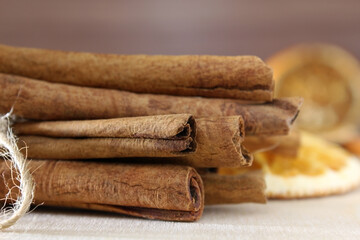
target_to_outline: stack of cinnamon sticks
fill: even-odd
[[[36,185],[34,201],[52,205],[109,211],[147,218],[180,221],[194,221],[201,217],[205,204],[216,204],[250,202],[264,203],[266,199],[264,194],[265,184],[260,173],[253,172],[237,176],[219,176],[208,169],[221,167],[249,167],[252,163],[252,152],[266,148],[274,137],[287,135],[303,101],[299,98],[273,99],[274,82],[271,69],[259,58],[252,56],[222,57],[218,56],[171,56],[113,55],[67,52],[12,47],[0,45],[0,113],[4,114],[12,110],[19,121],[12,126],[19,139],[19,144],[29,159]],[[1,161],[0,172],[9,177],[11,173],[5,161]],[[4,186],[0,185],[0,192],[5,196],[10,180]]]

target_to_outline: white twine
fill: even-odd
[[[14,186],[19,189],[19,195],[13,204],[11,208],[2,207],[0,214],[0,230],[6,229],[11,226],[25,214],[29,209],[33,199],[34,188],[34,184],[30,173],[28,167],[26,159],[21,153],[16,143],[16,139],[10,127],[10,118],[11,112],[0,117],[0,157],[10,161],[10,168],[16,172],[11,175],[14,183],[18,181]],[[10,192],[6,195],[5,200],[10,196]],[[15,180],[13,176],[17,176]]]

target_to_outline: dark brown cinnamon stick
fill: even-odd
[[[205,205],[220,204],[231,204],[252,202],[255,203],[266,203],[266,198],[265,191],[266,187],[265,182],[263,175],[260,171],[253,171],[234,176],[229,176],[221,175],[214,173],[207,173],[201,174],[204,183],[205,195]]]
[[[87,207],[116,212],[144,218],[178,221],[195,221],[201,217],[204,205],[204,193],[202,180],[195,170],[191,167],[171,165],[140,165],[85,162],[57,161],[33,161],[29,162],[35,183],[35,202],[47,205],[57,205]],[[8,187],[0,180],[0,193],[3,197],[13,185],[10,170],[4,161],[0,161],[0,172],[7,181]],[[14,196],[17,191],[13,191],[10,196]]]
[[[238,100],[201,98],[191,97],[179,97],[162,95],[136,94],[122,91],[81,87],[39,81],[11,75],[0,74],[0,87],[4,90],[0,97],[0,113],[7,113],[13,106],[13,113],[18,116],[29,119],[40,120],[59,120],[92,119],[123,117],[185,113],[191,114],[196,117],[206,117],[240,115],[243,117],[245,124],[245,130],[247,135],[278,135],[287,134],[298,113],[302,102],[302,98],[291,98],[277,99],[270,103],[262,104],[243,104],[243,102]]]
[[[175,95],[233,98],[260,101],[271,101],[273,94],[273,82],[272,69],[256,56],[201,56],[195,55],[175,56],[121,55],[66,52],[49,50],[25,48],[18,48],[0,45],[0,72],[17,75],[54,82],[66,83],[74,85],[109,88],[141,93],[151,93]]]

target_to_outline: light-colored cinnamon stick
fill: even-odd
[[[270,103],[262,104],[245,104],[241,101],[228,99],[216,99],[193,97],[181,97],[162,95],[138,94],[115,90],[101,89],[81,87],[46,82],[10,75],[0,74],[0,87],[4,90],[0,97],[0,113],[7,113],[13,106],[13,113],[20,117],[37,120],[60,120],[93,119],[140,116],[185,113],[192,114],[195,118],[202,117],[241,115],[245,123],[245,130],[247,135],[280,135],[287,134],[298,113],[302,102],[302,98],[291,98],[277,99]]]
[[[266,187],[265,182],[263,175],[260,171],[251,171],[239,175],[233,176],[220,175],[216,173],[205,173],[201,174],[204,183],[205,195],[205,205],[222,204],[226,204],[247,203],[251,202],[256,203],[266,203],[266,198],[265,191]]]
[[[204,205],[204,197],[203,184],[201,178],[193,168],[184,166],[168,165],[140,165],[70,161],[51,161],[43,160],[37,161],[33,160],[29,162],[35,183],[35,203],[44,203],[45,205],[84,206],[96,206],[102,210],[109,210],[121,213],[144,218],[178,221],[195,221],[201,217]],[[11,172],[5,161],[0,161],[0,172],[7,181],[8,186],[4,185],[3,181],[0,181],[0,193],[3,197],[13,185],[11,178]],[[13,197],[16,193],[15,189],[9,196]]]
[[[143,163],[161,163],[165,164],[169,163],[187,165],[200,168],[231,167],[238,167],[251,166],[254,157],[243,146],[244,136],[244,125],[241,116],[229,116],[227,117],[202,118],[196,119],[196,125],[197,127],[195,140],[197,144],[197,149],[195,153],[173,158],[154,158],[148,159],[144,158],[138,159],[123,159],[121,161]]]
[[[267,198],[265,194],[266,185],[263,174],[259,171],[253,171],[233,176],[220,175],[215,173],[203,172],[199,172],[204,184],[205,200],[205,205],[229,204],[250,203],[258,203],[263,204],[267,202]],[[50,205],[74,207],[80,208],[114,212],[119,212],[118,208],[112,206],[96,204],[84,204],[74,203],[70,204],[65,202],[56,202]]]
[[[195,120],[190,114],[171,114],[169,115],[163,115],[136,117],[107,119],[74,121],[54,121],[32,122],[24,122],[13,125],[17,135],[32,135],[52,137],[79,138],[87,138],[91,137],[98,138],[136,138],[159,139],[172,139],[176,140],[180,139],[184,139],[195,136]]]
[[[195,134],[195,122],[192,116],[184,114],[178,114],[174,115],[165,115],[141,117],[97,120],[71,121],[37,122],[21,123],[14,126],[15,131],[20,137],[19,145],[22,147],[27,146],[23,150],[29,158],[40,159],[83,159],[106,158],[131,157],[169,157],[186,155],[196,151]]]
[[[135,138],[130,138],[126,139],[122,138],[88,138],[84,139],[62,138],[52,138],[36,136],[21,136],[19,139],[19,147],[22,148],[22,153],[33,159],[73,159],[111,158],[134,157],[173,157],[186,155],[195,151],[195,143],[193,139],[189,138],[182,140],[147,139]]]
[[[172,159],[166,158],[162,159],[142,159],[146,163],[153,162],[174,163],[199,167],[238,167],[251,165],[253,159],[251,154],[242,146],[245,134],[243,121],[241,116],[202,118],[196,120],[196,128],[194,128],[194,120],[188,115],[172,115],[141,117],[105,120],[61,121],[49,121],[14,124],[15,133],[20,137],[20,143],[24,142],[28,148],[23,148],[29,158],[40,159],[87,159],[102,158],[133,157],[177,157]],[[169,138],[185,138],[168,140],[162,139],[152,139],[159,135]],[[161,129],[160,123],[164,124]],[[173,123],[177,120],[178,124]]]
[[[171,160],[176,163],[179,163],[196,167],[231,167],[250,166],[253,160],[253,156],[249,152],[243,145],[243,142],[245,138],[244,123],[241,116],[231,116],[227,117],[200,118],[196,120],[197,126],[197,130],[196,137],[197,149],[194,154],[181,156]]]
[[[68,83],[74,85],[109,88],[141,93],[151,93],[175,95],[233,98],[261,101],[271,101],[273,94],[273,82],[272,69],[259,58],[254,56],[203,56],[195,55],[173,56],[156,55],[152,56],[146,55],[122,55],[66,52],[49,50],[15,47],[0,45],[0,72],[17,75],[54,82]]]

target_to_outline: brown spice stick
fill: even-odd
[[[186,139],[195,135],[195,120],[190,114],[172,114],[170,115],[163,115],[136,117],[107,119],[74,121],[56,121],[28,122],[20,123],[13,125],[17,135],[32,135],[52,137],[82,138],[86,137],[125,138],[136,138],[159,139]]]
[[[266,186],[263,174],[259,171],[253,171],[233,176],[227,176],[214,173],[199,173],[204,183],[205,199],[205,205],[228,204],[251,203],[259,203],[263,204],[267,202],[267,198],[265,192]],[[55,205],[81,208],[114,212],[119,212],[118,208],[113,206],[94,204],[71,205],[68,203],[62,202]]]
[[[194,154],[178,157],[172,160],[173,162],[181,164],[190,165],[196,167],[230,167],[251,166],[254,157],[243,146],[244,136],[245,138],[244,123],[241,116],[230,116],[228,117],[201,118],[196,120],[197,128],[197,132],[195,138],[197,145],[197,149]]]
[[[137,159],[122,159],[122,161],[130,162],[145,163],[164,163],[164,164],[169,163],[187,165],[200,168],[226,167],[238,167],[251,166],[254,157],[243,147],[244,135],[244,124],[241,116],[229,116],[226,117],[200,118],[196,120],[196,134],[195,138],[197,145],[197,149],[195,153],[179,157],[169,158],[153,158],[149,159],[145,158]]]
[[[121,55],[67,52],[27,48],[22,48],[0,45],[0,72],[17,75],[54,82],[66,83],[74,85],[109,88],[141,93],[153,93],[175,95],[233,98],[261,101],[271,101],[273,94],[273,77],[272,69],[259,58],[254,56],[203,56],[195,55],[173,56],[156,55],[152,56],[146,55]]]
[[[173,157],[185,155],[195,151],[195,142],[190,138],[183,140],[144,139],[137,138],[133,139],[129,138],[90,138],[84,139],[62,138],[52,138],[36,136],[21,136],[19,139],[19,147],[22,148],[22,153],[33,159],[62,159],[66,160],[71,159],[85,159],[108,158],[137,157]]]
[[[171,159],[167,158],[161,159],[140,159],[145,163],[151,162],[174,163],[199,167],[238,167],[251,165],[253,158],[242,145],[244,138],[244,123],[241,116],[202,118],[196,120],[196,133],[195,138],[196,152],[194,143],[190,144],[187,140],[194,140],[195,129],[190,127],[192,136],[183,140],[135,139],[109,138],[119,134],[115,131],[110,131],[109,129],[119,128],[132,130],[136,129],[144,136],[144,129],[153,129],[153,118],[159,119],[164,118],[177,119],[176,116],[180,116],[184,120],[174,129],[182,128],[185,124],[195,125],[189,123],[192,118],[188,115],[156,116],[106,120],[65,121],[21,123],[14,125],[15,133],[20,136],[20,140],[27,145],[27,157],[38,159],[78,159],[101,158],[132,157],[177,157]],[[140,125],[143,127],[135,127],[131,120],[132,118],[136,124],[138,118],[146,119],[147,125]],[[79,139],[72,139],[67,137],[89,137],[93,138]],[[150,136],[155,136],[161,131],[166,131],[162,129],[155,132]],[[163,119],[164,129],[169,124]],[[171,136],[178,136],[179,131],[175,131]],[[139,159],[128,160],[128,162],[139,162]],[[120,125],[123,121],[123,126],[114,126],[114,122]],[[61,137],[67,138],[50,138],[42,136]],[[108,138],[94,138],[101,135]],[[39,136],[26,136],[27,134],[37,135]],[[129,135],[135,135],[135,131]],[[148,132],[145,136],[149,136]],[[185,154],[189,152],[193,154]]]
[[[293,157],[297,156],[300,145],[300,137],[299,132],[293,129],[288,135],[284,136],[258,136],[260,137],[254,136],[246,137],[244,142],[244,146],[252,153],[262,152],[266,151],[270,151],[280,155]]]
[[[220,204],[226,204],[245,203],[249,202],[258,203],[266,203],[266,199],[265,190],[266,187],[265,182],[263,175],[260,171],[253,171],[234,176],[229,176],[221,175],[214,173],[207,173],[201,174],[204,183],[205,195],[205,205]]]
[[[302,102],[302,98],[287,98],[274,100],[273,102],[264,104],[244,104],[239,100],[168,96],[164,95],[136,94],[122,91],[81,87],[52,83],[29,79],[12,75],[0,74],[0,87],[4,90],[0,97],[0,113],[8,112],[13,106],[13,113],[18,116],[29,119],[40,120],[60,120],[93,119],[140,116],[185,113],[191,114],[195,117],[206,117],[240,115],[243,117],[245,124],[245,130],[247,135],[278,135],[287,134],[298,113]]]
[[[181,221],[186,222],[195,221],[199,220],[201,216],[192,216],[187,212],[169,210],[157,209],[140,208],[134,207],[129,207],[109,205],[101,204],[73,202],[54,201],[46,201],[46,206],[66,208],[77,208],[87,210],[91,210],[108,212],[128,215],[131,216],[144,218],[151,219],[173,221]]]
[[[14,127],[15,131],[20,137],[19,145],[22,147],[27,146],[27,148],[22,148],[29,158],[40,159],[82,159],[132,157],[169,157],[186,155],[196,150],[196,144],[194,140],[195,134],[195,122],[191,115],[183,114],[177,114],[175,115],[165,115],[141,117],[98,120],[70,121],[38,122],[34,122],[15,124]]]
[[[34,160],[29,162],[35,183],[35,203],[43,203],[51,205],[58,205],[62,203],[66,206],[70,205],[79,206],[91,205],[103,207],[105,210],[116,209],[116,212],[145,218],[178,221],[195,221],[201,217],[204,205],[204,193],[202,180],[195,170],[191,167],[171,165],[140,165],[85,162]],[[10,170],[4,161],[0,161],[0,172],[5,178],[9,187],[13,186]],[[7,193],[8,188],[0,181],[0,193],[3,197]],[[16,191],[11,194],[12,198]]]

